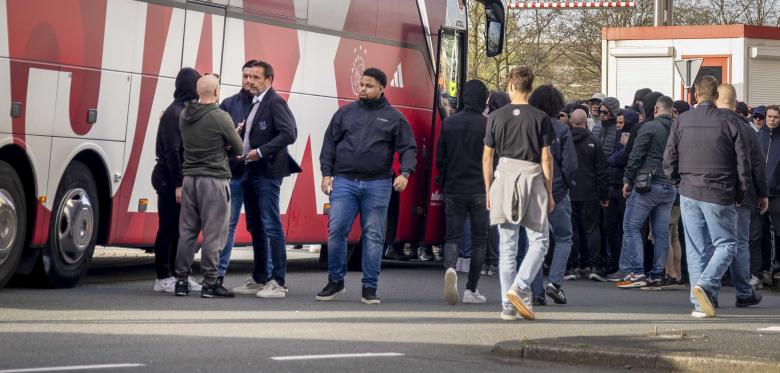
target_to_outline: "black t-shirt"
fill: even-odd
[[[541,149],[554,143],[555,136],[550,119],[544,112],[528,104],[519,105],[511,104],[494,111],[488,118],[486,135],[484,141],[485,145],[495,149],[497,156],[528,161],[541,164]]]

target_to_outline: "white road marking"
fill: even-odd
[[[44,372],[67,371],[85,370],[102,369],[134,368],[146,367],[144,364],[104,364],[102,365],[90,365],[70,366],[48,367],[35,368],[15,369],[0,370],[0,373],[13,373],[36,372]]]
[[[767,331],[776,332],[780,332],[780,326],[771,326],[773,327],[761,328],[763,329],[758,329],[758,331]]]
[[[336,354],[314,355],[283,356],[272,357],[271,360],[280,361],[304,360],[323,359],[331,359],[354,358],[379,357],[400,357],[405,355],[401,353],[395,353],[391,352],[389,353],[366,353],[344,354]]]

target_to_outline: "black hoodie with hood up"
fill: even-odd
[[[464,88],[463,98],[464,108],[444,120],[436,151],[436,165],[440,174],[439,180],[443,180],[443,187],[445,194],[469,194],[486,195],[481,164],[487,120],[483,113],[488,96],[488,91],[484,84],[478,81],[468,81]]]
[[[175,82],[174,100],[166,109],[160,119],[157,132],[155,153],[156,157],[156,163],[152,173],[152,185],[158,193],[175,190],[175,188],[182,186],[183,176],[182,172],[183,158],[183,152],[181,135],[179,127],[179,117],[186,103],[198,98],[196,88],[197,82],[201,75],[193,68],[183,68],[178,73]]]
[[[577,158],[578,164],[575,176],[575,184],[570,191],[570,197],[572,201],[591,201],[598,200],[603,201],[608,200],[609,185],[608,181],[607,166],[606,158],[599,142],[593,136],[591,132],[587,128],[573,127],[571,131],[572,137],[577,154]]]

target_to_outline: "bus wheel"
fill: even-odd
[[[16,171],[6,162],[0,161],[0,184],[0,288],[4,287],[13,275],[22,255],[26,235],[27,217],[22,183]]]
[[[88,167],[79,161],[74,161],[67,168],[58,188],[53,207],[48,244],[43,251],[43,268],[49,285],[53,287],[72,287],[78,284],[87,269],[94,251],[100,218],[99,213],[99,203],[96,184]]]

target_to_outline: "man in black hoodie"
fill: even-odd
[[[326,131],[320,156],[320,162],[323,178],[321,187],[323,192],[330,196],[331,207],[328,216],[328,283],[317,295],[317,300],[328,301],[344,291],[344,280],[347,270],[347,238],[358,211],[361,217],[363,278],[362,302],[368,304],[380,304],[380,298],[376,295],[384,243],[386,215],[392,191],[401,192],[406,188],[408,181],[416,166],[416,143],[411,128],[403,114],[392,107],[384,95],[387,79],[385,73],[375,68],[368,68],[363,72],[360,83],[359,100],[342,107],[334,114]],[[395,153],[399,154],[400,174],[393,179],[394,173],[392,167]]]
[[[437,147],[436,165],[442,177],[445,196],[446,234],[444,249],[445,284],[444,293],[449,304],[453,305],[458,302],[457,275],[455,267],[466,216],[470,217],[471,247],[472,254],[470,262],[468,281],[463,296],[463,303],[485,303],[486,299],[478,292],[477,287],[484,257],[484,252],[489,220],[481,165],[484,139],[487,120],[483,113],[488,94],[487,87],[480,80],[471,80],[465,84],[463,94],[464,108],[444,120]]]
[[[587,128],[587,114],[579,109],[571,114],[572,136],[577,155],[578,165],[575,177],[575,184],[570,191],[572,210],[571,218],[573,231],[573,251],[569,259],[569,266],[573,268],[579,264],[579,268],[591,268],[590,278],[601,281],[605,281],[606,275],[605,262],[602,249],[599,219],[601,209],[609,206],[607,167],[606,158],[600,144]]]
[[[156,142],[156,163],[151,176],[153,186],[158,196],[158,215],[159,223],[155,243],[155,265],[157,278],[154,287],[154,291],[173,293],[176,281],[173,275],[179,234],[179,222],[181,191],[183,178],[182,173],[183,154],[181,134],[179,127],[179,117],[187,102],[197,99],[196,84],[201,75],[193,68],[183,68],[178,73],[175,82],[174,101],[167,107],[162,116],[158,128]],[[200,286],[193,281],[192,286],[194,291],[200,291]]]

